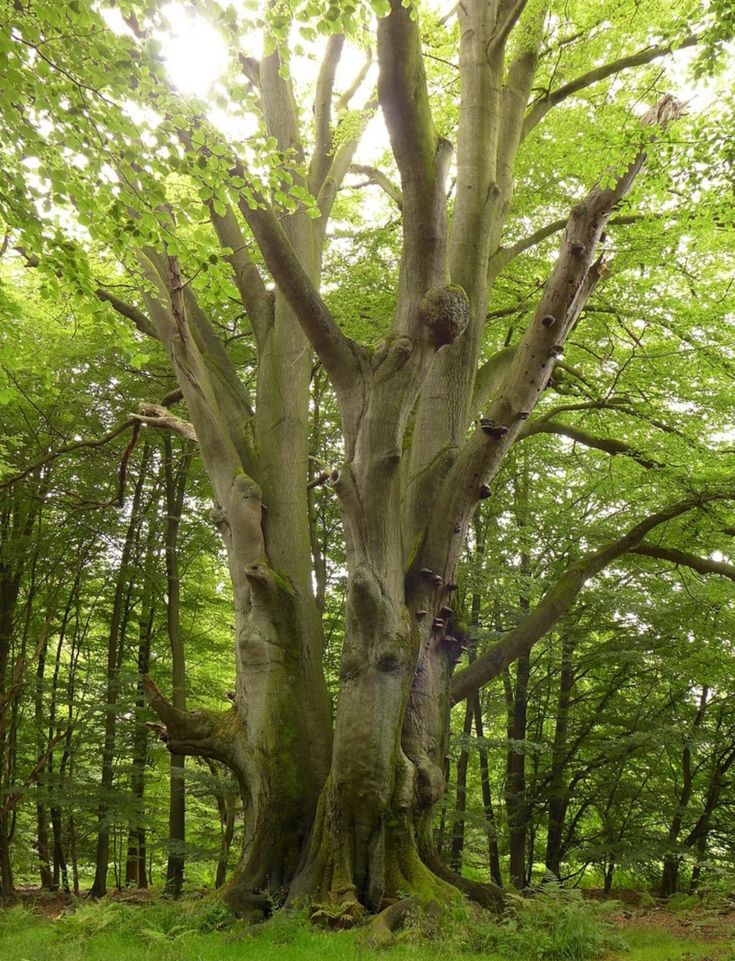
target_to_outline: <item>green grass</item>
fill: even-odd
[[[134,905],[111,901],[96,903],[83,902],[57,920],[40,919],[29,907],[0,908],[0,960],[5,961],[366,961],[377,956],[386,961],[536,961],[585,961],[596,957],[619,961],[701,961],[712,959],[735,961],[726,944],[715,945],[680,939],[665,930],[648,927],[628,927],[625,932],[625,947],[595,906],[572,900],[539,898],[519,905],[503,926],[476,919],[463,905],[453,905],[438,917],[418,918],[400,935],[401,943],[379,952],[360,943],[357,932],[325,932],[310,925],[304,916],[277,913],[267,925],[251,926],[232,921],[215,901],[162,902]]]
[[[680,939],[669,933],[659,929],[643,928],[626,930],[626,940],[629,951],[611,956],[617,961],[653,961],[703,961],[713,959],[720,961],[735,961],[735,952],[731,946]]]

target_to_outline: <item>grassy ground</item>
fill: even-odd
[[[596,958],[617,961],[735,961],[735,912],[700,909],[677,913],[662,910],[630,911],[585,904],[565,898],[547,900],[531,908],[520,904],[513,919],[500,926],[474,919],[459,905],[438,918],[418,919],[401,934],[399,944],[379,952],[360,941],[360,932],[326,932],[315,928],[302,917],[280,914],[263,926],[234,925],[215,901],[201,901],[132,903],[118,900],[67,905],[57,901],[34,899],[32,903],[0,908],[0,960],[5,961],[364,961],[378,954],[387,961],[592,961]]]

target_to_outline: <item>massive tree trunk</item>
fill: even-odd
[[[692,506],[677,505],[577,563],[509,638],[501,656],[479,658],[450,691],[450,677],[464,646],[452,605],[457,568],[472,515],[547,385],[560,350],[604,271],[597,249],[611,211],[627,192],[645,159],[642,150],[613,185],[595,187],[572,211],[554,270],[522,339],[475,379],[491,284],[502,265],[500,238],[512,195],[512,167],[521,140],[546,111],[526,113],[540,45],[542,8],[530,9],[512,59],[506,63],[506,42],[524,6],[503,0],[470,0],[460,5],[462,80],[453,220],[448,224],[446,181],[452,148],[434,129],[416,17],[398,0],[378,26],[379,96],[401,182],[403,241],[396,306],[385,341],[373,351],[347,338],[319,293],[322,250],[332,204],[356,146],[355,119],[341,131],[338,124],[352,94],[332,97],[343,37],[330,36],[316,87],[312,157],[307,161],[292,84],[277,44],[258,64],[244,57],[244,69],[259,96],[265,124],[280,153],[298,163],[275,187],[308,189],[321,216],[313,220],[302,207],[282,212],[235,157],[230,173],[247,184],[234,210],[206,202],[252,328],[258,366],[255,396],[250,396],[171,248],[139,252],[147,314],[123,306],[123,312],[165,345],[192,422],[188,425],[159,407],[142,412],[141,419],[197,437],[216,503],[213,517],[226,546],[234,597],[237,680],[233,706],[227,712],[187,711],[147,683],[172,753],[201,755],[228,764],[240,783],[245,821],[243,856],[224,894],[234,909],[257,913],[274,897],[307,895],[345,917],[376,909],[407,893],[428,901],[460,887],[477,897],[497,897],[463,881],[437,858],[432,835],[432,811],[443,790],[450,707],[527,650],[568,607],[587,579],[635,544],[654,526]],[[312,534],[307,493],[312,350],[332,383],[342,421],[344,463],[328,475],[342,512],[348,579],[343,647],[333,725],[322,664],[321,592],[312,581]],[[179,135],[195,166],[206,168],[213,155],[200,120]],[[249,251],[251,234],[277,287],[270,291]]]

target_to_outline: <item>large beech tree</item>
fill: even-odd
[[[15,2],[2,49],[13,91],[2,96],[3,115],[13,135],[1,148],[9,175],[2,205],[13,247],[43,273],[52,296],[67,277],[108,323],[110,306],[130,323],[129,342],[154,338],[169,357],[180,391],[139,410],[137,420],[196,438],[215,501],[213,516],[226,548],[234,596],[236,685],[232,707],[221,713],[187,710],[147,683],[170,750],[223,762],[239,780],[245,814],[244,853],[225,896],[237,911],[262,911],[273,896],[308,896],[337,916],[378,910],[406,893],[428,901],[458,888],[487,904],[498,901],[497,889],[465,881],[439,861],[432,838],[432,811],[443,790],[451,704],[473,693],[534,644],[569,608],[585,582],[678,517],[728,498],[728,488],[711,485],[642,505],[628,528],[583,553],[497,646],[452,676],[465,640],[451,601],[470,520],[515,443],[559,424],[534,415],[536,404],[560,383],[554,373],[570,333],[584,340],[581,314],[609,270],[603,245],[608,224],[619,233],[642,213],[618,210],[630,193],[681,110],[673,97],[649,93],[646,114],[622,120],[635,98],[621,93],[620,125],[607,136],[590,98],[583,114],[598,165],[583,189],[570,168],[551,173],[573,185],[549,191],[567,215],[526,234],[512,223],[517,170],[530,177],[527,151],[555,108],[602,89],[612,97],[610,81],[699,42],[698,4],[682,3],[661,22],[654,3],[572,4],[546,0],[465,0],[424,36],[418,10],[397,0],[295,7],[275,2],[249,20],[217,5],[218,27],[232,43],[232,67],[223,100],[234,116],[251,120],[248,136],[226,136],[201,104],[180,98],[162,66],[161,12],[154,3],[118,3],[112,32],[93,3]],[[400,212],[402,239],[390,315],[375,318],[383,340],[371,348],[346,332],[320,287],[337,194],[354,172],[383,187]],[[332,706],[324,675],[319,549],[312,500],[317,482],[330,484],[343,521],[347,585],[338,693]],[[513,336],[488,350],[487,319],[495,285],[515,256],[557,234],[558,251]],[[311,382],[315,363],[327,374],[341,420],[342,454],[315,477],[310,451]],[[383,170],[356,164],[361,136],[378,109],[386,127],[391,154]],[[314,83],[301,84],[291,42],[325,35]],[[566,428],[573,441],[654,466],[631,445]],[[236,347],[249,336],[256,359],[245,378]],[[363,46],[366,62],[349,77],[340,60]],[[436,79],[436,62],[451,60],[448,93]],[[234,336],[224,323],[235,297],[242,312]],[[262,37],[262,56],[251,56],[256,35]]]

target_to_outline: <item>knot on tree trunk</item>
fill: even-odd
[[[464,332],[469,320],[469,301],[463,288],[458,285],[431,287],[423,297],[419,306],[419,317],[422,323],[426,327],[432,341],[438,347],[452,343]]]

